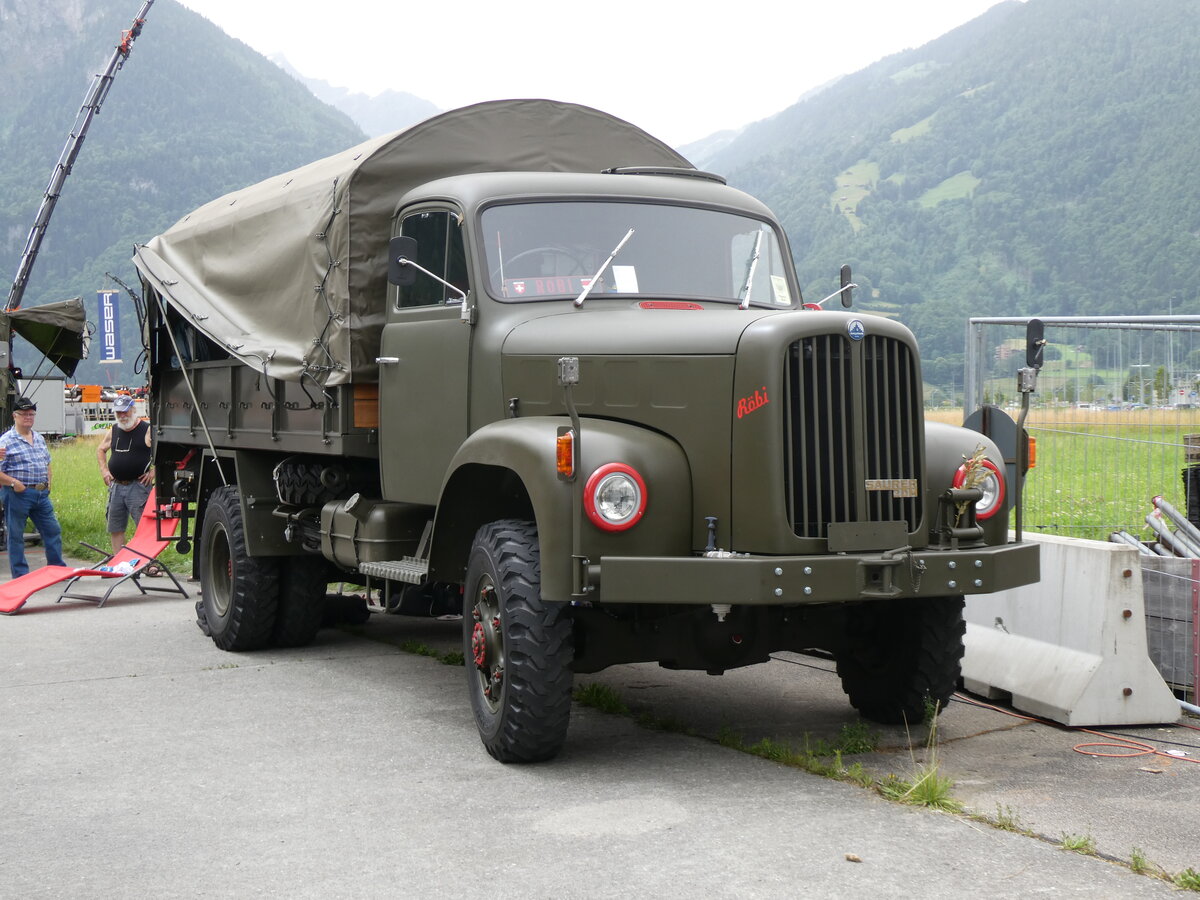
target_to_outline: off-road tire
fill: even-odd
[[[308,556],[297,556],[280,558],[279,602],[274,629],[273,642],[278,647],[300,647],[311,643],[322,626],[325,609],[325,599],[328,576],[328,569],[324,558]]]
[[[520,520],[500,520],[481,527],[476,534],[468,562],[464,601],[464,651],[471,703],[480,737],[489,754],[501,762],[537,762],[555,757],[565,741],[571,705],[573,644],[571,611],[563,605],[543,603],[540,597],[540,557],[536,524]]]
[[[277,496],[280,501],[293,506],[310,507],[320,506],[330,501],[347,498],[356,492],[378,493],[378,479],[358,467],[350,467],[340,462],[292,456],[284,459],[276,467],[273,473]]]
[[[961,671],[965,627],[962,596],[945,597],[865,604],[850,613],[845,644],[837,653],[837,670],[850,703],[866,718],[883,724],[920,723],[930,710],[942,711],[955,691]]]
[[[235,486],[223,486],[213,491],[205,513],[200,545],[200,578],[204,618],[214,643],[225,651],[243,651],[263,648],[271,642],[278,604],[279,572],[277,560],[273,558],[252,558],[247,555],[245,535],[238,493]]]

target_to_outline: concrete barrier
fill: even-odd
[[[1125,545],[1025,533],[1025,539],[1041,544],[1041,582],[1027,587],[969,598],[966,607],[967,624],[963,667],[964,683],[968,691],[990,697],[1009,695],[1016,709],[1072,726],[1111,726],[1175,722],[1180,716],[1180,705],[1149,658],[1140,560],[1137,551]]]

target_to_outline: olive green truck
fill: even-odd
[[[195,535],[201,618],[219,648],[234,651],[310,643],[321,626],[330,583],[362,586],[374,611],[461,615],[470,702],[486,751],[503,762],[552,758],[565,743],[574,675],[639,661],[712,673],[766,661],[776,651],[822,651],[833,657],[849,700],[865,717],[884,722],[915,720],[954,691],[961,667],[964,597],[1037,581],[1037,545],[1009,541],[1012,477],[996,444],[975,431],[924,421],[920,360],[913,335],[895,320],[803,303],[785,234],[769,209],[630,124],[584,106],[518,99],[458,109],[213,201],[134,251],[146,299],[158,502],[182,510],[184,551]]]

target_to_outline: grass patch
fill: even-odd
[[[948,777],[941,775],[936,761],[918,766],[912,777],[906,780],[894,775],[882,782],[879,789],[881,794],[889,799],[910,805],[925,807],[953,813],[960,813],[963,809],[963,804],[952,796],[954,781]]]
[[[952,813],[961,813],[964,805],[951,795],[954,785],[953,779],[941,774],[936,750],[938,703],[927,698],[925,706],[923,724],[929,725],[926,743],[927,762],[918,764],[912,751],[911,735],[909,741],[913,770],[911,777],[905,780],[893,774],[879,784],[879,792],[888,799],[910,805],[926,807]]]
[[[891,133],[890,140],[893,143],[906,143],[916,138],[927,134],[931,129],[933,116],[929,116],[911,126],[899,129]]]
[[[465,658],[462,652],[456,651],[443,652],[430,647],[422,642],[414,640],[406,640],[399,645],[399,649],[405,652],[434,659],[446,665],[463,666]]]
[[[572,698],[581,705],[590,707],[609,714],[628,715],[630,711],[617,691],[606,685],[594,682],[575,687]]]
[[[874,787],[875,780],[858,761],[848,765],[843,761],[843,756],[873,751],[877,745],[877,735],[863,722],[844,725],[838,737],[831,742],[819,738],[814,742],[806,733],[801,748],[765,738],[748,745],[742,737],[726,726],[718,732],[717,742],[723,746],[753,755],[824,777],[855,783],[863,787]]]
[[[845,215],[856,233],[862,228],[863,224],[856,214],[857,204],[871,193],[879,178],[879,167],[877,163],[863,160],[844,171],[835,178],[835,189],[831,197],[831,206]]]
[[[926,77],[947,64],[934,61],[923,61],[907,67],[890,76],[891,80],[897,84]]]
[[[934,207],[948,200],[970,198],[981,181],[968,171],[964,171],[950,177],[923,193],[917,201],[918,205],[926,209]]]

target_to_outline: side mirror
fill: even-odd
[[[851,274],[851,267],[847,264],[843,264],[840,270],[840,292],[842,305],[846,308],[850,308],[852,304],[852,289],[857,286],[852,283]]]
[[[1041,320],[1034,318],[1027,323],[1026,348],[1026,363],[1029,368],[1040,369],[1043,365],[1044,346],[1046,342],[1044,338],[1044,324]]]
[[[391,284],[403,287],[412,285],[415,281],[418,270],[412,265],[408,265],[409,260],[415,262],[418,246],[416,239],[408,236],[393,237],[389,242],[388,253],[388,280]]]

